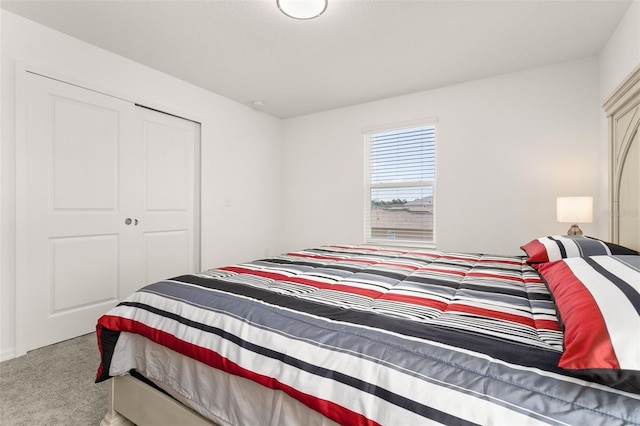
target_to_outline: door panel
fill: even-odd
[[[196,176],[195,153],[199,124],[156,111],[138,107],[136,111],[137,119],[138,138],[143,141],[145,164],[143,170],[142,191],[146,196],[138,216],[139,222],[137,226],[142,232],[142,246],[146,247],[144,263],[146,266],[145,283],[197,271],[197,263],[195,240],[195,192]]]
[[[194,135],[189,126],[185,128],[184,123],[179,123],[180,127],[160,124],[158,120],[165,117],[149,117],[149,112],[144,111],[143,126],[147,162],[146,172],[147,198],[146,211],[183,211],[187,210],[189,190],[193,174],[193,141]]]
[[[128,156],[126,135],[131,132],[133,105],[121,100],[29,73],[27,79],[26,213],[26,262],[17,263],[28,266],[22,275],[26,281],[17,284],[23,286],[24,301],[25,351],[94,331],[96,319],[118,301],[117,287],[122,281],[128,279],[119,266],[122,247],[120,216],[120,194],[127,188],[116,174],[121,166],[121,158]]]
[[[118,235],[102,235],[92,236],[88,235],[83,237],[51,238],[52,298],[51,314],[62,314],[73,309],[82,309],[93,304],[101,305],[114,303],[118,298],[118,261],[119,246]]]
[[[120,112],[116,110],[53,95],[51,99],[53,112],[53,196],[55,209],[107,210],[114,211],[118,208],[118,176],[119,118]]]

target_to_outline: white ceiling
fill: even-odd
[[[314,20],[300,21],[286,17],[277,9],[275,0],[161,0],[45,0],[2,0],[2,8],[244,104],[263,101],[262,110],[277,117],[287,118],[497,75],[598,54],[614,31],[630,5],[632,0],[504,0],[500,1],[416,0],[410,1],[330,0],[326,13]]]

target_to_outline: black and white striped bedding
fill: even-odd
[[[325,246],[159,282],[141,289],[99,320],[98,331],[103,360],[97,380],[109,378],[109,368],[119,332],[135,333],[209,365],[284,392],[340,424],[362,424],[415,425],[432,421],[444,424],[640,424],[640,396],[571,377],[557,366],[564,345],[554,303],[539,275],[520,257],[511,257],[380,248],[368,246]]]

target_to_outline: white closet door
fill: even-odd
[[[138,148],[137,157],[142,159],[136,168],[136,180],[139,186],[136,192],[139,196],[131,202],[133,223],[127,229],[127,235],[138,240],[130,245],[139,253],[129,253],[131,257],[140,256],[139,278],[130,288],[122,288],[127,295],[140,287],[139,283],[148,283],[197,271],[198,266],[195,221],[196,172],[195,152],[199,135],[199,124],[190,121],[142,107],[136,107],[136,138]]]
[[[128,279],[119,268],[123,242],[121,237],[123,213],[122,195],[129,187],[119,174],[124,159],[130,158],[130,143],[124,138],[133,131],[134,104],[30,73],[27,77],[26,218],[26,269],[18,276],[24,278],[18,283],[25,298],[25,349],[29,350],[90,332],[95,328],[96,319],[120,299],[119,285]]]
[[[98,317],[132,292],[151,281],[191,272],[196,268],[197,249],[194,237],[195,173],[195,148],[199,135],[196,123],[137,107],[133,103],[44,77],[28,73],[27,78],[27,142],[23,192],[26,205],[24,248],[18,255],[18,291],[25,351],[94,331]]]

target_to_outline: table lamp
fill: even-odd
[[[576,223],[591,223],[593,220],[593,197],[587,196],[578,196],[574,197],[558,197],[556,206],[557,208],[557,221],[571,223],[573,224],[567,232],[567,235],[583,235],[582,231]]]

